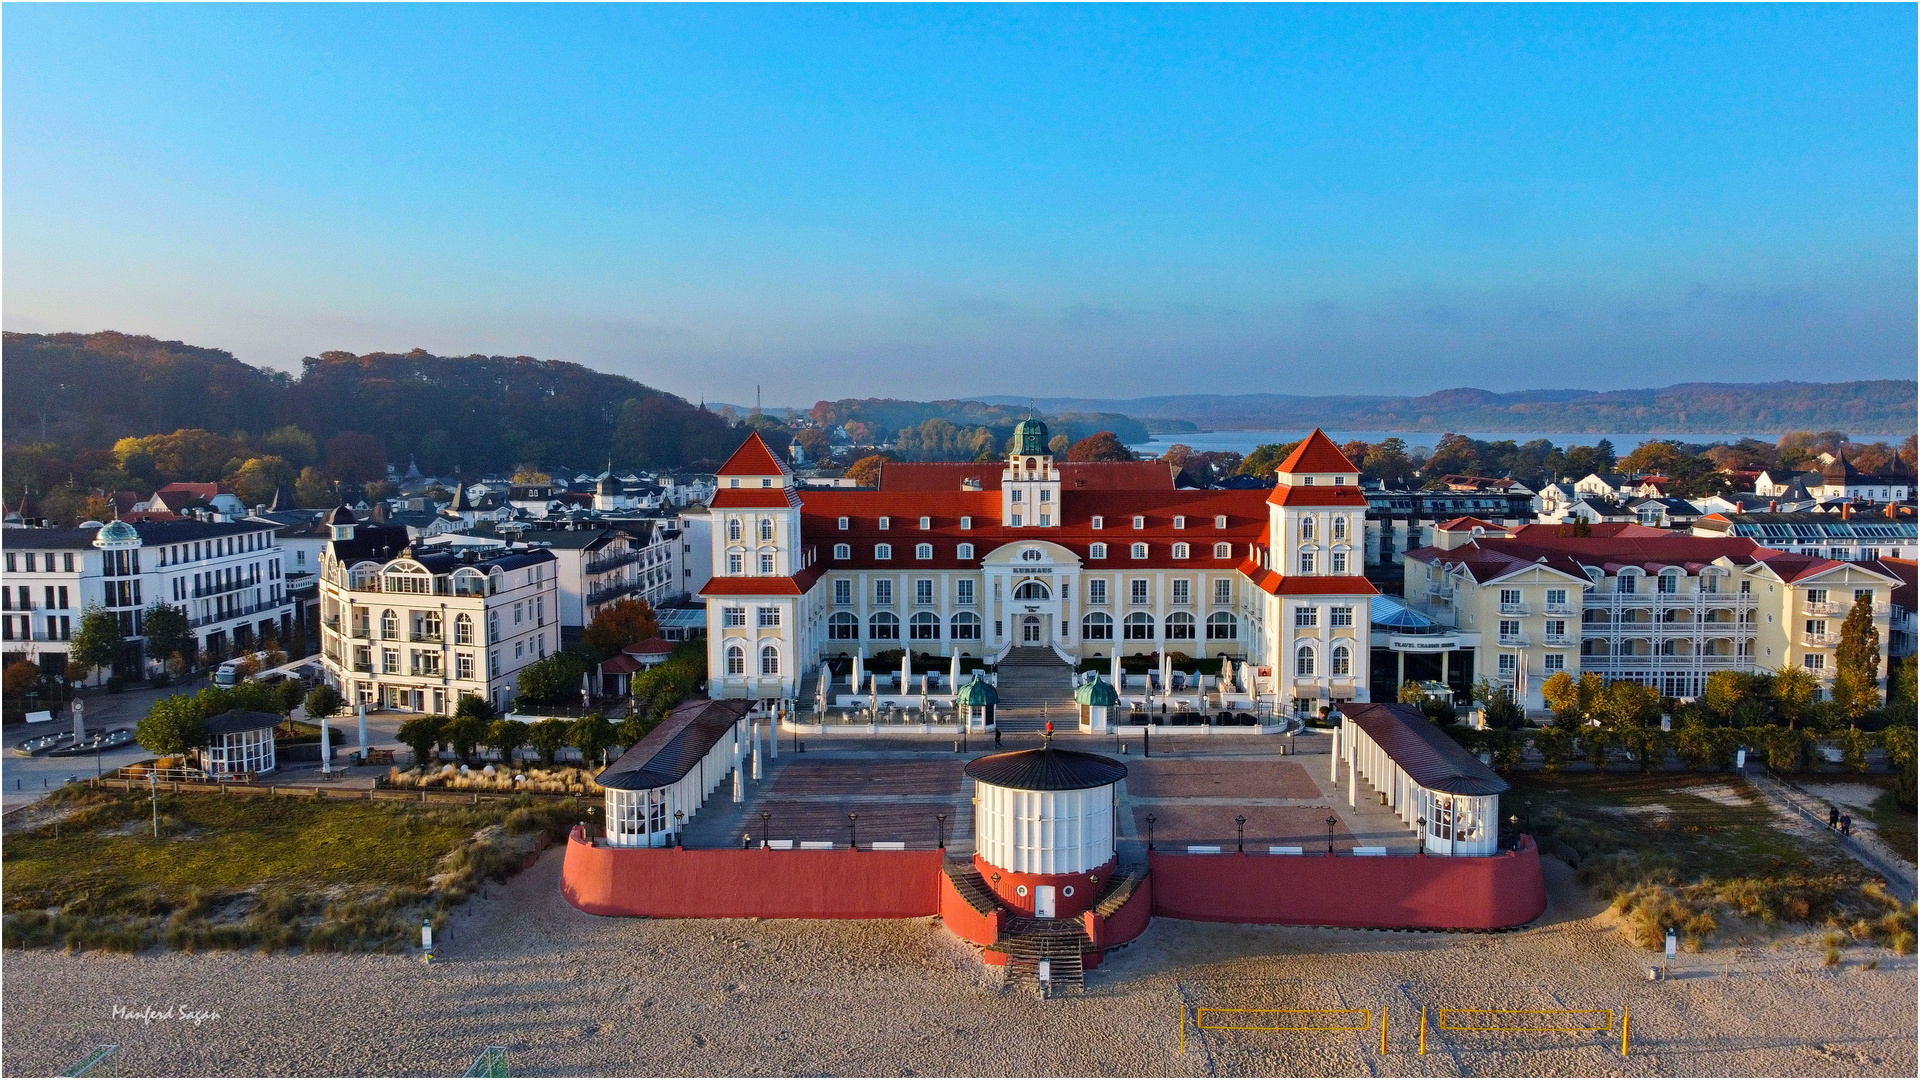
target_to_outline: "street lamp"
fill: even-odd
[[[1329,854],[1334,853],[1334,830],[1338,822],[1337,816],[1329,815],[1325,820],[1328,831],[1328,841],[1327,850]]]
[[[943,812],[936,815],[937,821],[938,847],[943,850],[946,848],[944,833],[944,823],[947,815]]]
[[[849,812],[848,816],[850,824],[850,850],[857,850],[857,813]]]
[[[1423,816],[1416,818],[1416,825],[1419,836],[1419,853],[1424,854],[1426,847],[1426,825],[1427,819]]]
[[[683,850],[684,846],[683,825],[685,816],[684,811],[676,810],[674,816],[676,823],[676,846]]]
[[[1246,820],[1245,816],[1242,814],[1235,817],[1237,831],[1236,852],[1244,855],[1244,827]]]
[[[1153,827],[1157,817],[1150,812],[1145,819],[1148,827],[1149,839],[1148,850],[1150,852],[1154,850]]]
[[[759,816],[761,817],[763,825],[762,836],[761,838],[763,847],[767,846],[769,832],[770,812],[762,811]]]
[[[1520,835],[1518,831],[1519,821],[1519,816],[1516,814],[1510,816],[1509,820],[1515,831],[1515,841],[1514,839],[1515,850],[1518,850],[1520,843]]]

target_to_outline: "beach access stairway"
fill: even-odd
[[[1004,733],[1041,732],[1047,719],[1053,721],[1057,731],[1077,730],[1077,710],[1072,697],[1073,668],[1049,648],[1017,647],[1009,650],[997,667],[999,701],[996,710],[996,726]]]
[[[960,896],[977,912],[984,915],[999,911],[1002,919],[999,936],[990,948],[1008,957],[1003,970],[1003,984],[1028,984],[1044,992],[1069,987],[1084,989],[1084,956],[1098,951],[1080,919],[1042,919],[1016,915],[1003,906],[971,860],[948,859],[944,870]],[[1107,881],[1092,910],[1103,918],[1112,916],[1129,900],[1148,874],[1146,866],[1121,866]],[[1049,986],[1040,983],[1040,960],[1048,961]]]

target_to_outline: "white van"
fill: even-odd
[[[269,662],[269,653],[262,651],[243,657],[238,657],[222,663],[213,674],[211,681],[214,686],[223,687],[233,687],[242,681],[240,673],[242,667],[249,659],[257,672]]]

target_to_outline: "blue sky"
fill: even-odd
[[[1914,377],[1916,346],[1916,19],[1914,6],[1160,7],[8,6],[4,8],[4,325],[14,331],[121,329],[229,349],[250,362],[289,368],[322,349],[508,353],[576,360],[695,397],[805,404],[817,397],[1204,392],[1417,393],[1452,386],[1613,388],[1706,379]]]

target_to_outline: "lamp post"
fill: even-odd
[[[587,809],[589,816],[587,835],[587,841],[591,844],[595,834],[599,807],[590,805]]]
[[[1422,816],[1416,819],[1416,826],[1419,837],[1419,846],[1418,850],[1420,854],[1424,854],[1426,849],[1426,818]]]
[[[1515,831],[1514,847],[1517,851],[1520,844],[1520,835],[1518,831],[1519,821],[1519,816],[1515,814],[1510,816],[1510,823],[1513,827]]]
[[[768,846],[770,812],[762,811],[759,816],[761,817],[763,826],[761,840],[763,848]]]
[[[1235,817],[1237,831],[1236,852],[1244,855],[1244,827],[1246,820],[1245,815],[1241,814]]]
[[[1523,800],[1523,806],[1525,810],[1525,816],[1526,832],[1531,833],[1531,799]]]
[[[937,822],[938,846],[943,851],[946,847],[944,832],[945,813],[940,813],[936,815]]]
[[[1157,819],[1154,814],[1150,813],[1145,818],[1148,828],[1149,839],[1148,848],[1149,852],[1154,851],[1154,841],[1153,834],[1154,824]]]
[[[685,815],[683,811],[676,810],[674,816],[676,823],[675,835],[676,846],[684,851],[684,845],[683,826]]]
[[[1328,838],[1327,851],[1330,855],[1334,853],[1334,830],[1338,823],[1337,817],[1330,815],[1324,820],[1328,830]]]
[[[850,850],[857,850],[857,813],[850,812],[848,815],[850,826]]]

